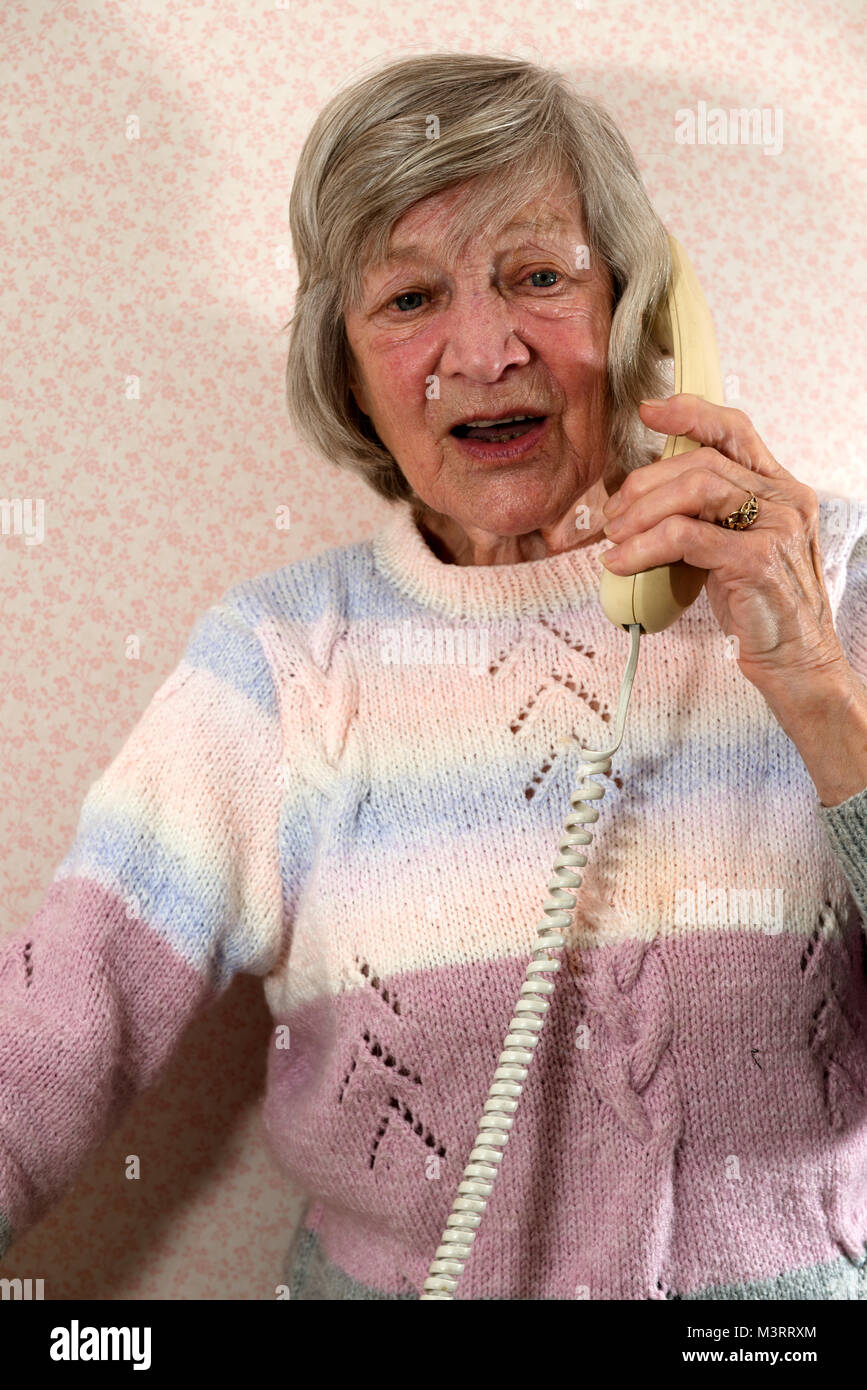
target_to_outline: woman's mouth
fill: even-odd
[[[542,439],[549,416],[516,418],[486,424],[458,425],[453,428],[451,435],[461,450],[475,458],[494,461],[515,458],[529,452]]]

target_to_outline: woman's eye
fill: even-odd
[[[391,302],[391,304],[399,306],[399,312],[407,312],[420,306],[418,304],[402,305],[402,301],[411,300],[420,300],[423,296],[423,292],[417,291],[405,292],[395,297]]]
[[[539,276],[549,276],[559,278],[559,273],[551,269],[545,269],[531,272],[528,278],[533,278]],[[548,284],[536,285],[535,288],[549,288],[553,287],[554,281],[549,281]]]
[[[405,291],[394,297],[388,304],[388,308],[395,307],[398,314],[406,314],[417,310],[427,296],[427,291]],[[546,289],[555,287],[563,277],[560,272],[547,268],[528,273],[525,279],[536,281],[532,288]],[[538,277],[542,277],[543,283],[538,282]],[[544,282],[544,277],[548,277],[547,282]]]

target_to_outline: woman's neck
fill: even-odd
[[[565,515],[552,526],[536,529],[520,535],[499,535],[479,527],[466,528],[454,517],[438,512],[418,499],[413,501],[413,517],[417,527],[432,552],[442,563],[466,566],[480,566],[513,564],[541,559],[596,543],[602,538],[606,521],[601,509],[607,499],[620,485],[625,475],[619,472],[606,486],[600,478],[572,504]]]

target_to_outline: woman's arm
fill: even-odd
[[[816,679],[810,691],[795,692],[784,687],[769,702],[779,722],[798,748],[818,793],[817,812],[852,889],[863,920],[867,926],[867,528],[863,522],[848,557],[845,588],[837,614],[836,629],[847,663],[845,669]]]
[[[195,1014],[221,995],[237,972],[267,974],[283,948],[283,910],[278,848],[282,740],[277,696],[271,670],[256,634],[226,599],[199,619],[180,664],[155,695],[118,755],[91,787],[83,804],[74,843],[31,922],[0,943],[0,1255],[64,1192],[91,1153],[113,1129],[138,1093],[156,1082]]]
[[[813,781],[823,808],[833,808],[867,788],[867,687],[848,663],[841,661],[839,667],[823,673],[812,673],[799,689],[784,685],[777,693],[763,687],[762,693],[781,726],[797,748]],[[867,628],[866,612],[863,621]]]
[[[867,787],[833,808],[820,806],[819,813],[830,842],[835,851],[850,884],[864,924],[867,926]]]

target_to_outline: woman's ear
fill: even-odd
[[[360,411],[366,415],[370,414],[363,388],[358,382],[354,375],[350,374],[349,384],[351,392]]]
[[[362,413],[369,416],[370,412],[364,388],[360,381],[356,358],[351,346],[347,340],[346,345],[346,361],[349,387],[357,406]]]

